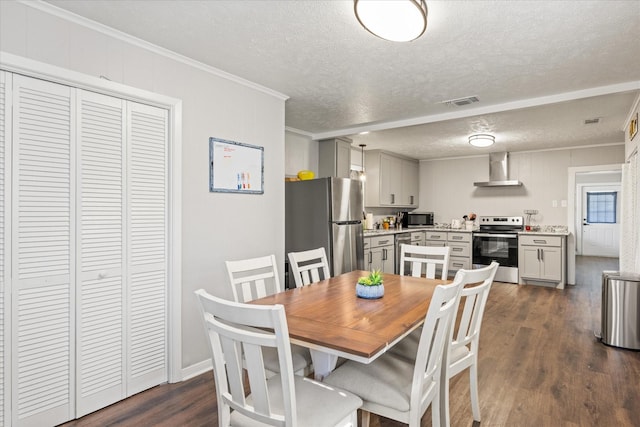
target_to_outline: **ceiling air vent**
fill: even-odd
[[[479,99],[475,96],[471,96],[469,97],[459,98],[440,102],[442,103],[451,106],[463,106],[478,102],[479,102]]]
[[[598,124],[600,120],[600,118],[591,118],[593,119],[588,119],[584,120],[584,124],[586,125],[593,124]]]

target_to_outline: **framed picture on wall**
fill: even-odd
[[[629,134],[630,140],[633,140],[636,135],[638,132],[638,113],[636,113],[635,117],[631,119],[630,123],[629,124]]]
[[[243,193],[250,194],[263,194],[264,172],[264,147],[257,146],[210,137],[209,142],[209,155],[210,173],[209,192]]]

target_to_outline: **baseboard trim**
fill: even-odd
[[[181,381],[185,381],[189,379],[193,378],[206,372],[212,370],[212,359],[208,359],[203,361],[182,369]]]

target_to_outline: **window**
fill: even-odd
[[[617,202],[617,192],[587,192],[587,223],[616,223],[616,218],[617,214],[616,210]]]

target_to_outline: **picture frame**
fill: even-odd
[[[629,125],[629,137],[632,141],[637,134],[638,132],[638,112],[636,112],[635,117],[630,120]]]
[[[209,141],[209,192],[256,194],[264,194],[264,147],[211,137]]]

